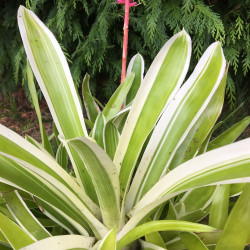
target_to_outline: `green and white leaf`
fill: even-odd
[[[5,199],[7,207],[15,219],[16,221],[24,230],[30,237],[36,241],[39,240],[49,237],[51,237],[51,235],[41,224],[36,218],[30,211],[19,194],[17,190],[3,194],[3,198]]]
[[[114,117],[119,112],[126,97],[132,85],[135,75],[134,71],[133,73],[132,71],[131,74],[125,78],[123,82],[119,86],[111,97],[107,104],[106,105],[103,110],[103,114],[105,117],[107,121],[108,121]]]
[[[86,74],[83,80],[82,85],[82,94],[84,105],[88,119],[92,122],[94,123],[98,114],[100,111],[100,110],[93,97],[90,90],[89,83],[90,76],[87,74]]]
[[[74,84],[65,56],[54,36],[49,30],[32,11],[20,6],[18,12],[18,23],[25,50],[30,64],[39,85],[45,98],[58,131],[61,138],[70,139],[81,136],[87,136],[88,134],[85,125],[80,102]],[[79,158],[70,148],[66,147],[70,158],[73,165],[76,176],[81,187],[84,188],[84,182],[88,180],[88,176],[83,166],[77,161]]]
[[[111,230],[101,241],[97,243],[98,245],[97,250],[116,250],[116,237],[117,229],[115,228]]]
[[[163,47],[156,57],[146,75],[133,103],[118,144],[117,150],[114,158],[114,162],[120,172],[120,178],[121,192],[122,194],[126,193],[132,176],[135,165],[144,142],[160,116],[164,109],[177,92],[184,79],[188,69],[191,53],[191,43],[190,38],[184,30],[171,38]]]
[[[18,23],[20,32],[28,59],[35,76],[48,105],[53,118],[60,135],[67,139],[73,138],[79,136],[87,135],[87,131],[84,122],[81,107],[73,81],[66,59],[60,46],[51,32],[32,11],[20,6],[18,12]]]
[[[42,250],[49,249],[58,250],[79,249],[86,250],[91,248],[95,240],[93,237],[89,237],[77,235],[62,235],[58,236],[55,236],[42,240],[39,241],[23,248],[20,250]]]
[[[101,211],[104,224],[107,228],[111,229],[118,226],[120,217],[120,208],[119,200],[120,196],[119,183],[118,172],[115,166],[112,161],[103,149],[95,143],[85,138],[77,138],[79,139],[70,140],[68,143],[77,150],[90,175],[94,185],[97,195],[100,206]]]
[[[0,214],[0,231],[7,240],[9,244],[14,248],[12,249],[19,249],[26,246],[31,244],[36,241],[29,235],[15,223],[7,217],[1,213]]]
[[[127,210],[131,209],[134,204],[138,202],[143,195],[161,178],[165,175],[176,152],[204,112],[211,101],[211,107],[216,113],[212,115],[212,120],[206,128],[202,140],[209,132],[219,115],[222,106],[226,79],[222,80],[225,70],[226,62],[221,47],[219,43],[213,43],[206,51],[200,60],[193,73],[178,92],[163,113],[156,126],[139,165],[128,195]],[[184,161],[193,148],[188,145],[184,145],[186,146],[183,150]],[[219,100],[211,100],[215,93]],[[197,131],[197,127],[191,132],[191,137]],[[220,85],[221,83],[220,92],[216,92]],[[196,138],[194,144],[199,143]],[[205,123],[207,120],[201,120]]]
[[[127,76],[132,72],[136,73],[135,74],[135,77],[132,85],[127,95],[126,100],[126,104],[128,104],[132,102],[135,97],[140,86],[143,80],[144,68],[145,68],[144,61],[143,57],[138,53],[137,55],[133,56],[128,65],[126,74]]]
[[[213,127],[221,112],[224,101],[224,96],[227,76],[227,72],[228,68],[227,68],[219,86],[209,102],[207,106],[185,138],[181,145],[179,147],[174,155],[173,159],[171,161],[169,168],[171,170],[186,161],[194,157],[204,141]]]
[[[96,218],[79,198],[63,184],[47,173],[27,163],[9,155],[4,155],[1,152],[0,162],[1,170],[0,181],[32,194],[47,203],[63,216],[67,220],[81,233],[88,236],[88,235],[92,230],[98,239],[107,233],[106,227]]]
[[[241,141],[237,142],[203,154],[184,163],[170,172],[154,185],[151,189],[128,214],[131,218],[119,233],[120,237],[124,235],[138,224],[156,208],[171,198],[184,191],[189,189],[207,185],[250,182],[250,146],[250,139],[246,139]]]
[[[145,235],[153,232],[162,231],[169,231],[200,232],[207,232],[215,230],[215,228],[205,225],[196,223],[181,221],[169,220],[161,220],[159,221],[153,221],[143,224],[132,229],[123,236],[121,237],[118,233],[117,249],[119,250],[123,247],[127,245],[135,240],[140,238]]]
[[[66,149],[63,144],[64,143],[61,143],[58,148],[56,154],[56,160],[59,165],[66,171],[67,171],[68,163],[68,155]]]
[[[79,186],[73,178],[56,162],[54,158],[53,158],[47,153],[43,152],[16,133],[0,124],[0,152],[10,155],[26,162],[47,173],[65,185],[85,203],[90,209],[97,217],[99,213],[99,209],[93,202]]]

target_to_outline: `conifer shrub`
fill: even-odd
[[[82,82],[81,76],[87,72],[92,76],[91,87],[97,97],[110,97],[119,82],[120,75],[123,19],[124,7],[111,0],[90,1],[84,0],[58,0],[54,1],[42,0],[29,0],[9,1],[5,0],[0,3],[0,13],[2,24],[0,28],[0,53],[1,63],[0,67],[1,91],[5,93],[22,84],[27,88],[26,73],[26,64],[24,52],[18,32],[15,16],[18,7],[21,3],[36,13],[52,31],[62,46],[69,62],[74,81],[77,86]],[[231,64],[228,76],[226,91],[229,103],[232,107],[237,98],[241,100],[246,96],[248,75],[250,67],[250,2],[239,0],[232,1],[226,0],[222,1],[214,0],[178,0],[174,1],[166,0],[140,0],[138,6],[130,10],[129,45],[129,58],[138,52],[144,55],[146,69],[152,60],[169,37],[178,32],[183,28],[191,35],[194,48],[194,54],[191,64],[190,73],[208,45],[215,41],[220,40],[224,48],[226,58]]]

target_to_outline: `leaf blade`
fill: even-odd
[[[139,90],[132,106],[121,136],[114,159],[114,163],[120,171],[121,193],[126,192],[127,186],[130,180],[137,159],[142,146],[147,137],[165,106],[178,89],[184,78],[189,64],[191,49],[191,44],[189,36],[183,31],[182,31],[170,39],[165,45],[156,57],[143,81],[142,86]],[[177,68],[178,72],[173,73],[172,68]],[[167,80],[163,77],[167,75]]]
[[[112,161],[105,152],[102,148],[101,148],[95,143],[85,138],[80,138],[71,140],[67,143],[76,149],[78,152],[88,171],[93,181],[94,185],[97,195],[104,223],[110,229],[118,225],[120,216],[119,207],[119,196],[120,198],[118,173],[115,166]]]

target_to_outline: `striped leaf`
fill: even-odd
[[[30,237],[36,241],[39,240],[49,237],[51,237],[51,235],[41,224],[30,211],[17,191],[15,190],[14,192],[10,192],[3,194],[3,196],[6,202],[6,205],[9,210],[14,217],[16,221],[26,232]]]
[[[184,30],[172,37],[164,46],[156,57],[147,73],[139,90],[134,100],[120,139],[114,159],[114,162],[120,172],[120,177],[121,193],[123,194],[128,187],[132,176],[136,161],[138,159],[141,148],[148,135],[154,126],[160,115],[166,106],[176,93],[183,81],[187,72],[189,64],[191,52],[191,43],[190,38]]]
[[[66,186],[84,202],[89,208],[92,212],[98,216],[98,208],[90,199],[86,194],[65,170],[59,165],[57,163],[49,154],[42,151],[14,132],[0,124],[0,152],[13,156],[30,164],[43,171],[47,173]]]
[[[61,167],[65,170],[67,171],[68,163],[68,157],[67,152],[63,144],[64,143],[61,143],[58,148],[56,154],[56,160]]]
[[[117,231],[115,227],[114,229],[111,230],[103,239],[100,243],[97,248],[97,250],[116,250],[116,235]]]
[[[120,216],[119,207],[120,206],[119,201],[120,195],[119,188],[119,184],[118,173],[115,166],[112,161],[105,152],[102,148],[101,148],[95,143],[85,138],[77,138],[79,139],[70,140],[68,143],[78,151],[80,156],[86,167],[86,168],[90,175],[94,185],[97,195],[102,215],[103,221],[106,227],[110,229],[118,225]]]
[[[37,242],[23,248],[20,250],[43,250],[47,249],[60,250],[75,249],[79,249],[86,250],[91,248],[93,244],[95,239],[92,237],[88,237],[77,235],[61,235],[59,236],[54,236]]]
[[[128,214],[131,218],[119,233],[121,236],[125,234],[134,227],[157,207],[178,194],[188,189],[207,185],[216,184],[239,183],[250,182],[250,146],[250,139],[243,140],[203,154],[184,163],[170,172],[155,184],[153,188],[147,193],[145,195]]]
[[[130,89],[133,82],[135,76],[134,72],[131,72],[131,74],[125,78],[125,79],[122,84],[119,85],[119,86],[111,97],[110,99],[103,110],[103,114],[105,117],[107,121],[108,121],[114,117],[120,110],[125,99]]]
[[[200,60],[193,73],[167,107],[155,128],[139,166],[128,196],[128,201],[130,204],[129,209],[161,178],[165,175],[176,152],[186,138],[189,137],[181,153],[180,164],[182,158],[192,157],[198,148],[196,144],[201,144],[198,139],[204,139],[212,127],[219,115],[223,101],[226,77],[222,80],[225,70],[226,63],[224,57],[221,47],[219,43],[213,43],[206,51]],[[204,110],[212,112],[211,119],[208,123],[204,116]],[[205,129],[199,132],[199,122],[203,122]],[[212,100],[214,93],[217,98]],[[209,104],[212,105],[206,110]],[[191,138],[191,145],[188,144]],[[216,92],[220,85],[219,91]],[[196,138],[197,131],[198,133]]]
[[[0,214],[0,230],[9,243],[13,248],[14,249],[19,249],[26,246],[31,244],[34,242],[35,242],[27,233],[16,224],[7,217],[1,213]]]
[[[65,56],[54,36],[49,30],[32,11],[20,6],[18,12],[18,23],[20,32],[28,59],[35,76],[50,109],[52,116],[60,135],[68,139],[80,136],[87,135],[80,104]]]
[[[69,139],[81,136],[87,136],[87,132],[84,121],[81,106],[65,56],[54,36],[49,30],[32,11],[20,6],[18,12],[18,23],[25,50],[30,64],[42,92],[45,98],[60,136],[65,139]],[[77,155],[68,148],[66,148],[70,157],[79,183],[83,187],[84,183],[88,176],[85,176],[84,168],[77,160]]]
[[[86,74],[83,80],[82,85],[82,94],[84,105],[88,119],[92,122],[94,123],[97,116],[100,110],[93,97],[90,90],[89,83],[90,76],[87,74]]]
[[[171,170],[188,160],[193,158],[197,153],[200,147],[212,129],[221,112],[224,101],[224,95],[227,77],[227,73],[228,67],[218,88],[212,97],[207,106],[187,135],[182,143],[177,150],[170,164],[169,169]]]
[[[146,223],[135,228],[130,231],[125,235],[122,237],[118,237],[117,248],[118,250],[137,239],[147,234],[152,232],[163,231],[173,231],[202,232],[207,232],[212,231],[215,229],[209,226],[196,223],[187,222],[181,221],[177,221],[165,220],[167,221],[162,220],[160,221],[154,221]]]
[[[133,56],[128,65],[127,72],[127,76],[132,72],[136,73],[135,74],[135,77],[132,85],[127,95],[126,100],[126,104],[128,104],[132,102],[135,97],[140,86],[143,80],[144,68],[144,61],[142,56],[138,53],[137,55]]]
[[[107,229],[97,219],[77,196],[64,185],[47,173],[37,168],[36,167],[9,155],[5,155],[1,154],[0,159],[0,165],[1,169],[0,178],[0,182],[8,184],[25,191],[37,197],[53,207],[53,209],[57,211],[67,220],[80,232],[84,235],[88,235],[92,230],[96,235],[97,238],[101,238],[107,233]]]

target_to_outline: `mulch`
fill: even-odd
[[[24,137],[26,134],[32,137],[39,142],[41,142],[40,131],[37,116],[35,111],[25,94],[22,88],[16,92],[11,95],[13,97],[4,98],[4,96],[0,94],[0,124],[1,124],[11,129],[19,134]],[[40,108],[42,116],[44,128],[49,136],[53,131],[53,125],[52,121],[53,121],[46,103],[45,100],[40,100]]]

